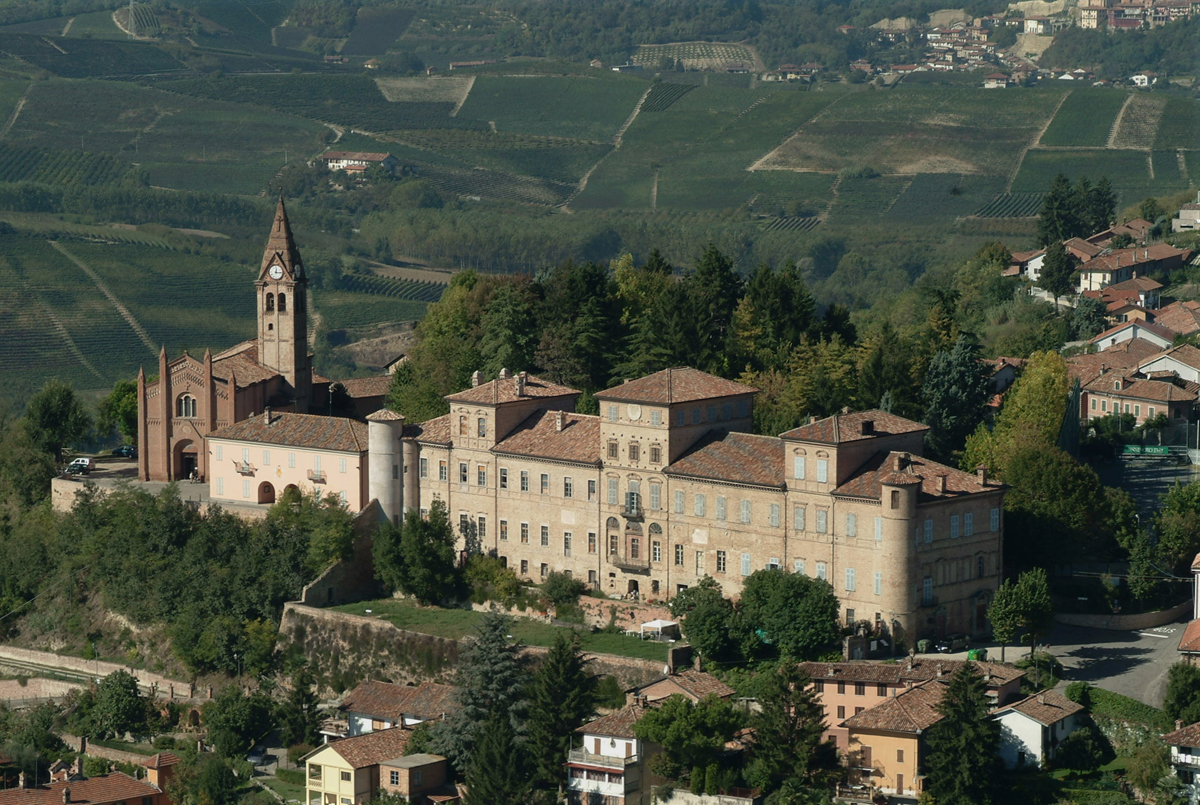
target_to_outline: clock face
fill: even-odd
[[[281,266],[277,265],[273,265],[269,270],[269,276],[273,279],[277,280],[282,278],[283,274],[283,270]]]

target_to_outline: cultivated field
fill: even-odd
[[[1153,148],[1167,102],[1165,99],[1141,92],[1134,92],[1121,118],[1120,124],[1111,142],[1112,146],[1118,148]]]
[[[753,51],[743,45],[727,43],[696,42],[657,45],[641,45],[631,59],[632,63],[657,70],[665,58],[682,61],[686,69],[693,70],[722,71],[730,69],[752,70],[761,69],[757,64]]]
[[[1071,91],[1040,140],[1042,146],[1082,146],[1103,147],[1107,144],[1109,136],[1117,117],[1129,94],[1125,91],[1105,88],[1082,88]]]
[[[480,75],[454,120],[474,121],[485,126],[491,122],[499,132],[548,135],[606,142],[611,141],[617,130],[630,114],[647,85],[643,80],[611,74],[603,78],[553,77],[508,77]]]
[[[997,196],[974,214],[980,218],[1015,218],[1036,217],[1039,213],[1042,203],[1044,193],[1004,193]]]
[[[1163,112],[1154,144],[1155,148],[1163,150],[1172,149],[1183,149],[1200,150],[1200,102],[1178,97],[1172,97],[1167,102]]]
[[[424,102],[460,104],[465,100],[474,80],[473,76],[457,77],[453,76],[428,78],[414,77],[386,77],[374,79],[387,102]]]
[[[1153,155],[1140,151],[1074,149],[1067,151],[1039,149],[1029,151],[1012,186],[1012,193],[1033,193],[1044,192],[1054,176],[1062,172],[1073,181],[1084,175],[1094,182],[1106,175],[1119,195],[1119,207],[1135,204],[1148,196],[1169,194],[1187,187],[1186,180],[1180,176],[1173,152],[1157,152]],[[1152,178],[1150,171],[1152,157],[1156,168]]]
[[[387,52],[405,32],[415,15],[414,10],[361,8],[358,13],[358,18],[353,32],[341,50],[342,55],[356,55],[361,56],[380,55]]]

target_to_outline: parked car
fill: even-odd
[[[136,448],[130,445],[123,445],[112,450],[112,455],[128,459],[133,458],[137,458],[137,452]]]
[[[66,468],[65,472],[72,475],[77,474],[85,475],[89,473],[93,467],[93,462],[91,458],[83,457],[74,459]]]
[[[969,637],[964,634],[951,634],[940,640],[934,646],[934,651],[938,653],[952,653],[962,651],[969,648]]]
[[[256,746],[248,753],[247,758],[248,762],[255,766],[263,765],[266,760],[266,750],[260,746]]]

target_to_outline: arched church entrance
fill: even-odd
[[[275,489],[271,483],[263,481],[258,488],[258,504],[271,504],[275,503],[276,497]]]
[[[175,443],[173,459],[173,478],[177,480],[186,480],[191,478],[194,473],[199,473],[198,449],[196,444],[188,438]]]

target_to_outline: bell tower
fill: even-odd
[[[282,197],[280,197],[257,280],[258,359],[260,364],[281,374],[286,380],[294,397],[296,412],[307,413],[310,404],[312,371],[308,349],[307,313],[307,282],[299,252],[294,242]]]

